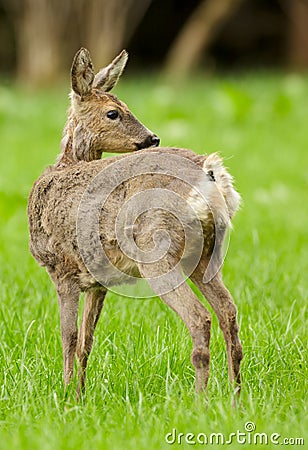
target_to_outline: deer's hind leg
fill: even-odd
[[[171,278],[170,290],[162,295],[160,292],[160,288],[152,277],[158,274],[164,264],[144,264],[139,266],[139,270],[143,277],[147,279],[152,288],[168,306],[176,312],[186,325],[193,341],[192,364],[194,365],[196,373],[196,392],[204,391],[207,385],[209,375],[210,353],[209,347],[210,341],[211,318],[210,314],[204,306],[185,282],[172,289],[172,280]],[[167,273],[167,271],[162,272]]]
[[[77,397],[78,399],[85,389],[86,371],[89,356],[91,352],[94,339],[94,332],[100,316],[107,291],[105,288],[92,288],[85,292],[84,309],[78,337],[77,354],[79,360],[78,379]]]
[[[237,310],[231,295],[222,280],[221,272],[220,271],[208,282],[204,284],[203,279],[206,267],[206,259],[202,259],[200,263],[190,278],[196,285],[209,302],[218,318],[219,322],[226,344],[228,363],[229,380],[233,383],[235,383],[236,391],[240,393],[241,384],[240,365],[242,358],[242,348],[238,334],[239,328],[237,320]]]

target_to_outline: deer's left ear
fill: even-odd
[[[81,48],[76,54],[74,58],[71,70],[71,79],[72,87],[73,91],[77,94],[82,98],[90,93],[92,88],[94,77],[94,71],[89,51],[85,48]]]
[[[106,67],[100,70],[96,75],[93,83],[93,87],[103,90],[105,92],[109,91],[115,86],[123,72],[127,62],[128,58],[128,54],[126,50],[122,50],[122,52]]]

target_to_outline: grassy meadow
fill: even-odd
[[[222,433],[227,441],[229,433],[245,432],[245,428],[256,427],[254,431],[246,431],[246,445],[235,440],[220,447],[241,448],[277,448],[277,443],[303,448],[308,446],[307,358],[308,218],[308,77],[288,74],[254,74],[231,78],[197,78],[181,85],[168,85],[155,78],[123,80],[115,91],[129,106],[139,119],[160,136],[162,145],[188,147],[199,153],[220,152],[236,181],[236,186],[243,198],[242,210],[236,216],[224,268],[224,279],[237,304],[244,355],[242,366],[243,387],[240,405],[236,410],[231,407],[232,399],[228,382],[224,342],[215,317],[213,317],[211,348],[211,370],[207,399],[195,397],[190,337],[181,320],[158,299],[134,300],[109,293],[97,328],[94,346],[89,363],[86,401],[82,405],[71,401],[64,407],[62,376],[62,359],[58,307],[54,288],[43,268],[39,267],[29,253],[26,212],[27,196],[32,184],[46,165],[53,163],[59,151],[59,143],[68,105],[66,88],[43,91],[28,91],[0,84],[0,450],[38,450],[113,449],[119,450],[206,447],[197,441],[198,434]],[[268,445],[253,441],[255,433],[267,433]],[[305,438],[305,445],[301,445],[292,438]],[[272,433],[279,435],[275,442],[271,442]],[[221,448],[213,441],[208,447]]]

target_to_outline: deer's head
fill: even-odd
[[[116,84],[122,74],[128,59],[128,53],[124,50],[106,67],[102,69],[95,75],[89,52],[82,47],[74,57],[71,73],[72,92],[71,97],[71,111],[76,122],[76,127],[74,133],[74,138],[77,142],[79,138],[84,141],[85,136],[91,141],[91,145],[96,151],[119,152],[131,152],[140,149],[159,145],[160,139],[136,119],[125,104],[109,92]]]

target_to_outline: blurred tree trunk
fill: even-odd
[[[185,76],[195,68],[200,61],[204,50],[210,45],[218,32],[224,21],[235,11],[242,0],[202,0],[184,25],[174,43],[168,53],[164,70],[166,75],[172,77],[178,77]]]
[[[289,45],[289,63],[292,68],[297,69],[304,69],[308,67],[308,0],[290,0],[288,5],[290,22]]]
[[[17,78],[20,83],[36,86],[53,83],[57,80],[67,75],[74,54],[80,46],[87,46],[92,54],[95,65],[99,68],[109,63],[128,41],[150,4],[152,0],[0,0],[10,15],[14,24],[16,37],[17,67]]]
[[[85,45],[90,49],[95,65],[99,68],[110,62],[122,49],[128,43],[131,36],[144,15],[152,0],[88,0],[86,6],[85,37]]]
[[[66,41],[66,34],[69,34],[69,17],[72,12],[72,4],[76,5],[82,2],[81,0],[4,0],[4,5],[11,16],[14,24],[16,37],[17,67],[17,78],[20,83],[25,84],[38,85],[47,84],[62,76],[64,70],[63,63],[65,59]]]
[[[48,0],[24,0],[24,8],[17,22],[17,49],[18,57],[17,76],[20,82],[39,84],[47,83],[58,75],[61,65],[61,51],[59,47],[59,24],[55,21]]]

